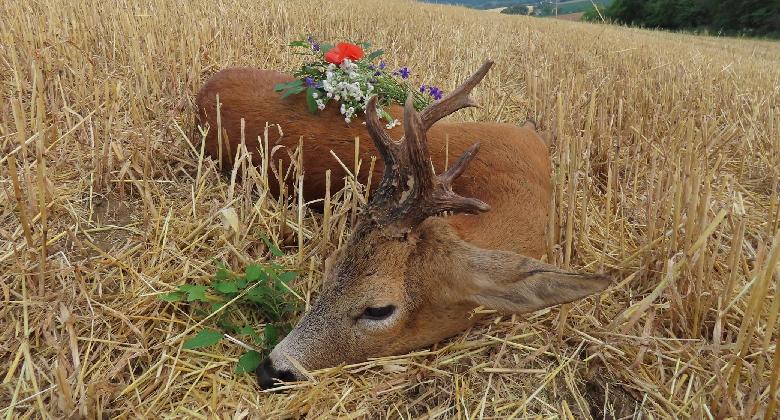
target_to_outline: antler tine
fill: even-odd
[[[472,98],[469,95],[472,90],[483,79],[494,63],[492,60],[487,60],[474,74],[456,89],[451,92],[444,97],[427,108],[421,114],[421,119],[423,123],[424,130],[429,129],[434,123],[448,115],[460,109],[468,107],[479,107],[478,103]]]
[[[387,160],[385,156],[396,143],[387,133],[384,129],[377,113],[376,107],[377,97],[376,95],[371,97],[367,103],[365,111],[366,118],[365,119],[367,129],[375,144],[375,145],[382,155],[383,159]]]
[[[410,171],[414,179],[414,185],[410,186],[412,191],[415,195],[422,196],[429,195],[434,183],[434,173],[431,167],[429,151],[427,145],[427,141],[426,130],[421,119],[421,114],[417,112],[414,106],[414,96],[410,93],[407,97],[404,108],[404,139],[403,143]]]
[[[474,214],[489,211],[491,207],[486,203],[477,199],[464,197],[457,194],[452,191],[452,184],[459,176],[463,174],[472,160],[478,152],[481,144],[478,142],[468,148],[461,156],[455,164],[446,171],[436,177],[436,184],[437,188],[433,196],[434,205],[438,212],[445,211],[449,211]]]
[[[414,107],[414,95],[408,94],[404,109],[404,138],[397,142],[390,137],[380,122],[376,109],[376,97],[370,98],[365,112],[367,128],[384,162],[384,175],[365,211],[371,219],[383,226],[389,226],[400,231],[405,231],[429,217],[443,212],[474,213],[488,211],[490,207],[480,200],[461,196],[453,192],[452,187],[454,181],[464,172],[479,150],[479,143],[472,145],[449,170],[436,176],[431,165],[426,133],[432,123],[455,110],[476,104],[467,95],[483,77],[493,63],[487,61],[480,70],[449,96],[419,114]]]
[[[467,168],[471,161],[479,151],[481,144],[478,142],[468,148],[461,156],[455,164],[439,176],[440,180],[444,183],[451,185]]]

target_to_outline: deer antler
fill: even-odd
[[[427,145],[426,131],[438,120],[460,109],[479,105],[468,95],[471,91],[484,77],[493,65],[493,61],[486,61],[477,72],[451,93],[419,113],[415,110],[411,93],[407,98],[404,110],[404,137],[399,141],[393,140],[384,129],[377,114],[375,96],[370,99],[365,110],[367,128],[385,164],[383,178],[364,211],[381,226],[394,226],[403,230],[407,230],[429,217],[446,211],[458,213],[476,213],[488,211],[490,206],[480,200],[461,196],[452,191],[452,184],[466,169],[479,150],[479,142],[469,147],[453,166],[440,175],[434,174]]]

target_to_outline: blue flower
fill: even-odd
[[[318,51],[320,50],[320,46],[318,42],[317,43],[311,35],[310,34],[307,38],[307,42],[310,44],[313,51]]]
[[[384,69],[385,67],[386,66],[384,61],[382,60],[381,59],[379,66],[380,69]]]
[[[425,85],[421,85],[419,89],[420,93],[424,93],[426,89],[426,86]]]
[[[443,96],[444,92],[437,87],[431,85],[428,89],[429,95],[435,99],[436,100],[440,100]]]
[[[408,67],[402,67],[398,72],[402,79],[408,79],[410,74]]]
[[[374,70],[375,68],[376,67],[372,64],[371,64],[367,67],[371,70]]]
[[[376,71],[374,74],[374,76],[380,76],[382,73],[380,71]]]
[[[313,87],[315,84],[314,79],[310,77],[306,77],[305,79],[305,83],[307,87]]]

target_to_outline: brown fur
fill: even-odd
[[[264,367],[274,377],[302,377],[291,358],[307,370],[365,360],[370,357],[401,353],[430,344],[463,331],[477,320],[467,315],[477,304],[516,314],[575,300],[604,289],[610,281],[604,276],[566,272],[536,260],[545,250],[545,228],[551,192],[549,150],[530,123],[522,127],[495,123],[457,123],[440,121],[427,132],[429,150],[436,171],[444,171],[446,143],[452,164],[473,142],[480,141],[482,148],[465,173],[453,185],[459,195],[477,198],[491,205],[491,211],[482,214],[427,218],[401,239],[388,234],[370,218],[361,218],[347,244],[327,259],[322,290],[312,309],[302,317],[295,329],[274,349]],[[331,149],[347,166],[353,163],[355,136],[360,138],[360,156],[366,163],[377,154],[362,120],[357,119],[347,126],[333,104],[319,114],[309,114],[301,96],[281,100],[273,85],[292,80],[290,76],[271,71],[251,69],[227,69],[216,74],[204,85],[197,99],[201,124],[210,126],[205,148],[214,159],[220,155],[216,132],[216,94],[221,102],[221,120],[226,140],[223,145],[223,161],[227,166],[241,141],[241,118],[245,118],[245,142],[250,151],[260,148],[258,141],[267,123],[281,125],[285,135],[271,144],[294,149],[304,137],[305,199],[310,200],[324,197],[326,169],[332,171],[334,180],[346,175],[330,153]],[[384,321],[367,320],[361,316],[366,308],[393,304],[397,311]],[[380,159],[372,176],[374,186],[381,179],[383,168]],[[402,118],[402,107],[391,107],[391,115]],[[404,130],[397,128],[388,132],[398,139]],[[366,182],[367,169],[360,174],[360,181]],[[255,165],[260,165],[260,154],[253,155]],[[286,152],[278,155],[288,164]]]
[[[450,221],[465,239],[485,248],[508,250],[539,258],[544,252],[544,233],[551,192],[549,151],[541,137],[529,126],[519,127],[510,124],[465,122],[457,123],[441,121],[428,130],[429,149],[436,171],[444,171],[446,143],[449,142],[449,162],[453,163],[474,142],[481,142],[480,152],[464,175],[456,181],[454,188],[459,194],[480,199],[491,206],[492,211],[476,216],[453,216]],[[257,139],[262,136],[266,123],[280,125],[285,135],[277,141],[276,128],[269,130],[271,146],[282,145],[294,151],[302,135],[304,142],[303,164],[305,173],[304,196],[306,200],[322,198],[325,192],[325,171],[330,168],[334,182],[347,175],[330,153],[331,149],[350,168],[354,166],[354,138],[360,137],[360,157],[364,162],[359,180],[366,183],[371,156],[378,156],[371,183],[376,186],[382,177],[383,165],[360,118],[347,125],[332,102],[319,114],[309,114],[302,94],[280,100],[280,94],[273,90],[274,84],[292,81],[293,77],[278,72],[245,68],[230,68],[215,74],[202,88],[197,98],[200,123],[210,126],[205,149],[208,154],[216,159],[220,154],[217,140],[216,95],[220,95],[222,128],[226,133],[222,156],[224,164],[229,164],[241,142],[241,118],[245,119],[245,142],[250,152],[261,147]],[[403,107],[393,105],[389,113],[403,121]],[[389,131],[396,139],[402,136],[403,130],[400,126]],[[286,153],[277,153],[275,159],[282,158],[286,167],[290,163]],[[253,153],[255,165],[260,165],[260,153]],[[271,181],[272,193],[277,194],[276,183]]]

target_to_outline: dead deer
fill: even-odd
[[[280,124],[285,132],[279,143],[292,149],[298,146],[299,137],[304,136],[305,199],[311,200],[325,196],[325,170],[331,170],[336,178],[346,174],[330,154],[331,150],[345,162],[354,160],[354,137],[373,138],[373,146],[360,142],[361,159],[380,155],[373,179],[381,179],[360,214],[347,242],[325,260],[322,288],[316,302],[255,372],[262,389],[274,387],[276,381],[305,379],[302,371],[364,361],[371,357],[400,354],[435,343],[466,330],[479,319],[469,314],[478,306],[509,313],[525,313],[573,301],[604,290],[611,282],[605,275],[570,272],[538,260],[545,251],[545,229],[551,194],[551,167],[548,147],[530,124],[520,127],[508,124],[437,122],[454,111],[478,105],[469,95],[494,63],[489,61],[459,87],[419,113],[410,102],[388,109],[394,116],[402,115],[403,135],[399,141],[392,138],[378,118],[373,97],[365,113],[365,126],[358,121],[347,127],[334,108],[316,115],[305,113],[304,98],[280,99],[273,86],[293,79],[278,72],[249,69],[227,69],[216,74],[204,86],[196,99],[201,123],[211,126],[204,146],[210,155],[228,163],[241,141],[241,118],[245,119],[244,140],[248,150],[256,150],[266,122]],[[222,146],[216,134],[217,93],[221,104]],[[445,169],[446,150],[461,157]],[[368,170],[356,175],[365,183]]]

